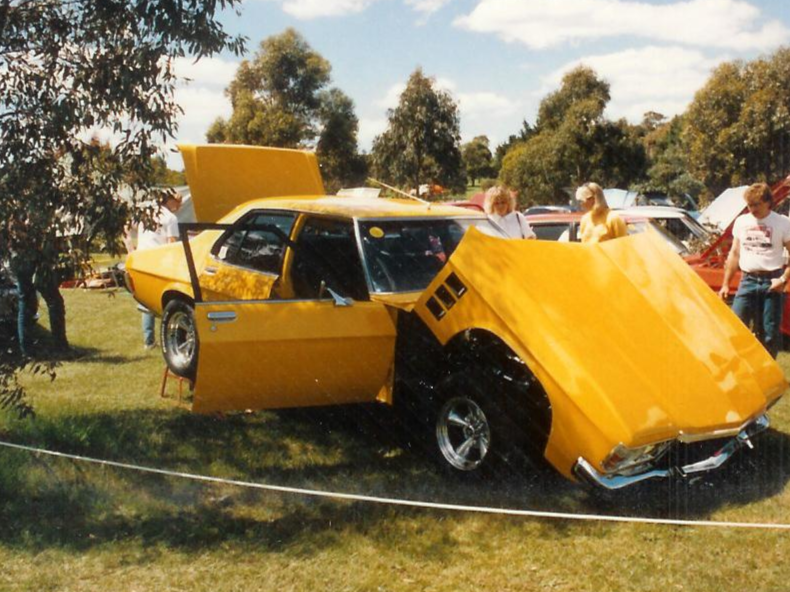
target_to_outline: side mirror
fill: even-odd
[[[353,299],[346,297],[342,296],[332,289],[326,286],[322,280],[321,288],[322,286],[321,293],[326,290],[332,298],[336,307],[350,307],[353,303]]]

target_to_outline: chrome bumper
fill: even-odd
[[[599,473],[591,464],[581,457],[576,461],[572,472],[578,479],[608,490],[616,490],[647,480],[674,476],[685,477],[698,473],[705,472],[719,468],[725,463],[740,449],[745,446],[753,448],[750,438],[766,430],[769,426],[769,421],[767,415],[762,415],[746,426],[734,437],[707,459],[692,464],[664,469],[649,469],[642,473],[627,476],[619,475],[607,475]]]

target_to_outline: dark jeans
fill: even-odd
[[[732,309],[745,324],[752,329],[757,337],[772,356],[776,358],[782,342],[780,329],[785,297],[784,292],[768,292],[772,280],[768,277],[760,277],[743,274],[739,287],[733,302]]]
[[[28,326],[36,311],[30,308],[35,306],[36,296],[36,291],[40,292],[48,307],[51,331],[57,348],[68,348],[65,326],[65,305],[58,288],[57,277],[54,271],[37,269],[35,262],[19,259],[11,260],[11,270],[15,276],[19,294],[17,332],[20,350],[25,355],[30,355],[30,340],[28,334]]]

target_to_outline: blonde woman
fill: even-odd
[[[523,215],[515,209],[516,205],[515,195],[509,190],[502,186],[493,186],[485,193],[484,210],[492,221],[502,229],[509,238],[535,239],[536,235]]]
[[[596,243],[628,235],[626,225],[620,217],[608,207],[602,188],[594,182],[588,182],[577,189],[575,196],[585,214],[581,219],[579,236],[582,243]]]

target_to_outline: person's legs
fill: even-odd
[[[758,312],[758,298],[760,287],[757,279],[750,276],[743,275],[732,304],[732,310],[751,331],[757,320],[756,316]]]
[[[56,272],[49,270],[43,270],[39,269],[37,272],[35,285],[47,304],[50,322],[50,330],[56,346],[61,349],[68,349],[68,342],[66,336],[65,309],[65,304],[59,289]]]
[[[776,358],[779,351],[782,347],[782,336],[780,328],[781,326],[785,295],[781,292],[767,292],[764,299],[762,314],[763,334],[763,343],[771,355]]]
[[[144,340],[144,346],[147,348],[152,348],[155,344],[155,316],[149,312],[142,312],[142,325]]]
[[[24,356],[29,355],[30,345],[28,337],[28,329],[31,304],[35,297],[35,288],[33,283],[34,267],[30,262],[18,260],[11,260],[11,270],[15,277],[18,293],[18,299],[17,333],[19,349]]]

